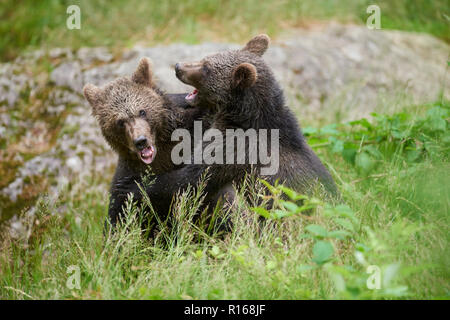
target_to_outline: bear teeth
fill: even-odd
[[[144,163],[149,164],[153,161],[153,153],[154,155],[153,149],[152,147],[148,147],[141,151],[140,154],[141,159]]]
[[[195,89],[190,93],[186,96],[187,101],[188,100],[193,100],[196,96],[198,92],[198,91],[199,90]]]

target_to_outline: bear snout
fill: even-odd
[[[176,77],[180,79],[181,80],[182,75],[183,71],[182,71],[180,63],[176,63],[175,65],[175,69]]]
[[[201,70],[202,64],[197,62],[193,62],[195,63],[176,63],[175,66],[175,72],[178,79],[186,84],[194,86],[198,86],[200,82],[201,76]]]
[[[141,151],[145,148],[147,147],[148,142],[146,137],[142,135],[132,141],[134,144],[139,151]]]

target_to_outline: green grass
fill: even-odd
[[[366,120],[305,130],[311,144],[331,170],[342,192],[342,204],[327,204],[313,197],[306,198],[304,205],[310,209],[307,215],[295,200],[303,197],[279,186],[271,187],[276,209],[268,212],[240,199],[238,207],[231,213],[234,223],[231,233],[221,236],[206,228],[206,223],[192,223],[192,213],[201,201],[201,195],[189,192],[178,198],[176,213],[171,218],[173,228],[167,229],[165,223],[154,221],[161,228],[151,241],[141,235],[138,209],[128,204],[128,220],[115,236],[103,236],[103,224],[107,209],[105,178],[92,177],[69,185],[55,201],[41,197],[35,218],[22,219],[31,232],[21,238],[10,238],[4,232],[0,250],[0,299],[298,299],[449,299],[450,281],[449,223],[450,201],[449,128],[450,104],[442,102],[416,107],[391,115],[376,115]],[[371,264],[379,267],[382,273],[380,290],[369,290],[366,283],[369,274],[365,272]],[[80,289],[71,289],[65,284],[72,274],[71,265],[80,269]],[[254,195],[258,194],[258,184],[250,182],[248,186]],[[258,215],[268,216],[264,223],[258,223]],[[279,198],[283,192],[289,196],[288,200]]]
[[[40,48],[69,47],[73,49],[88,46],[106,46],[119,49],[138,43],[150,45],[177,41],[191,43],[216,40],[242,42],[248,39],[249,35],[264,32],[274,37],[285,29],[326,21],[331,19],[349,23],[365,24],[368,15],[365,9],[373,2],[366,0],[288,0],[280,1],[238,0],[216,1],[206,0],[184,1],[175,0],[157,1],[122,0],[106,1],[67,1],[47,0],[41,1],[25,0],[11,1],[2,1],[0,8],[0,60],[6,61],[12,59],[25,50]],[[449,42],[449,22],[450,10],[448,0],[401,0],[395,1],[381,0],[376,2],[381,7],[381,28],[386,29],[397,29],[430,33]],[[79,4],[81,11],[81,30],[70,30],[66,28],[66,8],[72,4]]]

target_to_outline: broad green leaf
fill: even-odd
[[[376,159],[382,159],[383,157],[383,156],[379,150],[374,146],[372,145],[368,145],[363,148],[364,151],[368,153]]]
[[[352,235],[348,232],[343,230],[336,230],[328,233],[328,237],[335,238],[341,240],[345,240],[346,237],[350,237]]]
[[[356,250],[357,250],[364,253],[364,252],[368,253],[367,252],[371,251],[371,248],[362,243],[357,243],[355,246]]]
[[[306,128],[302,128],[302,131],[304,135],[308,135],[317,134],[319,130],[317,128],[311,127],[304,127]]]
[[[320,134],[325,135],[339,135],[340,132],[336,130],[337,124],[330,124],[325,126],[320,129]]]
[[[317,241],[314,246],[313,249],[313,262],[318,263],[316,264],[321,265],[325,263],[330,260],[332,256],[334,251],[333,247],[331,243],[327,241]]]
[[[329,140],[331,144],[332,148],[331,151],[334,153],[342,153],[344,149],[344,141],[336,139],[335,137],[330,137]]]
[[[297,213],[299,208],[295,203],[288,201],[286,201],[280,200],[280,204],[287,210],[293,213]]]
[[[447,110],[444,109],[437,106],[427,111],[426,126],[429,130],[436,131],[444,131],[446,130],[447,122],[445,119],[448,113]]]
[[[293,212],[284,211],[284,210],[277,209],[272,211],[272,217],[276,219],[282,219],[282,218],[290,216],[294,214]]]
[[[312,224],[307,226],[306,225],[305,229],[312,234],[316,236],[322,237],[326,237],[328,233],[326,229],[319,225],[316,225]]]
[[[292,200],[296,200],[297,193],[293,190],[289,188],[282,186],[280,186],[280,189]]]
[[[357,148],[354,144],[346,144],[348,143],[344,144],[344,150],[342,151],[342,155],[344,159],[345,160],[349,163],[351,164],[355,164],[355,159],[357,152],[358,149]]]
[[[316,269],[316,266],[314,265],[301,265],[297,267],[297,272],[301,274],[306,272],[312,270]]]
[[[353,211],[348,205],[340,204],[335,207],[335,211],[339,214],[339,216],[351,219],[351,220],[353,223],[357,223],[358,221],[358,220],[355,216],[354,212]]]
[[[352,125],[360,125],[368,129],[372,129],[373,127],[366,118],[363,118],[359,120],[352,121],[348,122]]]
[[[408,149],[410,150],[406,150],[405,154],[406,156],[406,160],[409,162],[413,162],[419,159],[421,152],[415,149]]]
[[[209,251],[212,256],[216,258],[221,258],[225,255],[224,254],[220,252],[220,250],[218,246],[213,246],[210,251]]]
[[[251,210],[260,215],[264,217],[265,218],[270,218],[270,214],[269,211],[261,207],[254,207],[250,208]]]
[[[353,232],[355,231],[352,222],[347,219],[340,218],[336,218],[334,221],[341,226],[350,231]]]

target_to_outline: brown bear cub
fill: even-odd
[[[122,179],[139,179],[149,167],[154,174],[171,171],[177,167],[171,160],[171,152],[175,142],[171,142],[171,133],[178,128],[192,128],[194,120],[202,118],[202,111],[198,108],[189,107],[184,100],[185,94],[172,95],[162,93],[153,83],[150,63],[147,58],[143,58],[131,78],[123,77],[110,82],[101,88],[88,84],[83,88],[84,95],[92,107],[93,114],[98,120],[103,136],[112,148],[118,155],[118,163],[111,186],[111,199],[109,207],[109,220],[113,226],[117,223],[122,210],[123,200],[118,199],[115,185]]]
[[[267,174],[261,173],[266,164],[258,158],[256,162],[249,161],[251,153],[257,146],[263,148],[260,140],[249,143],[242,149],[234,149],[234,156],[245,156],[245,163],[234,162],[194,163],[172,171],[157,175],[154,184],[146,188],[147,193],[157,198],[160,204],[171,202],[174,195],[180,190],[186,189],[190,183],[195,185],[207,169],[209,177],[205,190],[207,198],[214,199],[222,192],[228,192],[231,184],[239,185],[247,174],[256,171],[257,175],[273,184],[276,180],[299,192],[309,194],[318,185],[322,185],[329,196],[337,195],[337,188],[330,174],[306,142],[295,116],[285,104],[283,93],[272,72],[261,57],[268,48],[270,38],[266,35],[259,35],[248,42],[244,48],[210,55],[198,62],[178,63],[175,68],[177,77],[183,82],[194,87],[193,92],[186,96],[186,101],[193,106],[208,105],[214,112],[210,127],[226,135],[230,129],[253,130],[257,132],[270,132],[271,137],[278,136],[278,148],[270,155],[278,154],[278,167],[275,173]],[[133,180],[124,181],[118,187],[123,197],[131,191],[137,199],[140,192]],[[223,150],[227,150],[227,144],[223,138]],[[207,150],[203,143],[203,151]],[[273,140],[269,138],[271,145]]]

